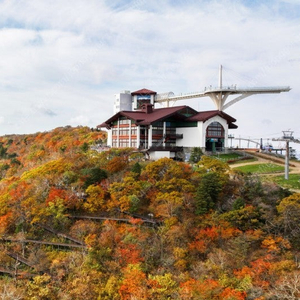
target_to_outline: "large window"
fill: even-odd
[[[125,125],[126,123],[126,125],[131,123],[132,122],[128,119],[120,119],[119,122],[120,125]]]
[[[128,136],[129,134],[129,129],[120,129],[119,131],[119,135],[122,136]]]
[[[222,125],[218,122],[212,122],[207,128],[206,136],[209,137],[224,137],[224,129]]]

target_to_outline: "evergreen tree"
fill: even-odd
[[[192,149],[189,161],[191,163],[196,163],[200,161],[201,157],[203,154],[203,153],[200,147],[196,147],[192,148]]]
[[[222,189],[222,185],[219,176],[216,172],[211,172],[204,174],[201,179],[201,181],[197,189],[196,194],[196,214],[200,214],[199,215],[207,213],[210,210],[215,208],[220,193]]]

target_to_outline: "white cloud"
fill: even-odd
[[[0,3],[0,100],[3,108],[0,134],[42,131],[65,125],[86,125],[94,127],[110,117],[115,93],[125,89],[133,91],[144,87],[160,92],[184,93],[203,90],[205,86],[217,84],[219,63],[224,65],[223,84],[237,84],[241,86],[257,86],[290,85],[293,89],[288,93],[276,95],[250,97],[229,108],[227,112],[236,118],[239,128],[235,131],[236,135],[256,136],[280,131],[288,127],[293,129],[300,136],[298,116],[300,87],[298,81],[300,62],[300,26],[299,22],[300,8],[298,1],[284,0],[251,2],[230,0],[222,1],[187,0],[167,1],[148,1],[140,0],[130,1],[76,0],[68,1],[7,0]],[[197,99],[184,103],[199,109],[215,109],[210,99]],[[3,120],[10,120],[9,124]]]

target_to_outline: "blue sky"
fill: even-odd
[[[1,0],[0,5],[0,99],[1,103],[0,118],[0,135],[15,133],[33,133],[67,125],[85,125],[94,127],[111,117],[114,95],[122,90],[134,91],[145,87],[160,93],[172,91],[176,94],[202,91],[206,85],[218,85],[218,71],[220,63],[224,66],[223,80],[225,85],[252,86],[291,86],[292,90],[288,93],[250,97],[228,108],[225,112],[236,118],[239,128],[232,132],[236,136],[257,137],[279,137],[282,130],[291,129],[296,137],[300,137],[300,124],[299,120],[300,102],[300,2],[295,0],[269,1],[224,0],[220,1],[197,0],[157,1],[135,0],[129,1],[71,0]],[[176,105],[189,105],[198,110],[215,109],[210,99],[203,98],[184,102],[177,102]]]

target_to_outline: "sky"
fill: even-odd
[[[108,119],[113,113],[114,95],[123,90],[135,91],[144,88],[163,93],[171,91],[175,94],[197,92],[210,85],[218,86],[219,65],[223,65],[223,85],[235,84],[239,87],[291,86],[291,92],[276,94],[251,96],[229,107],[225,112],[237,119],[238,129],[229,132],[236,137],[271,139],[281,137],[283,130],[292,130],[295,138],[300,138],[300,0],[151,0],[50,0],[0,0],[0,135],[42,132],[66,125],[95,127]],[[199,111],[216,109],[209,97],[177,102],[172,105],[188,105]]]

